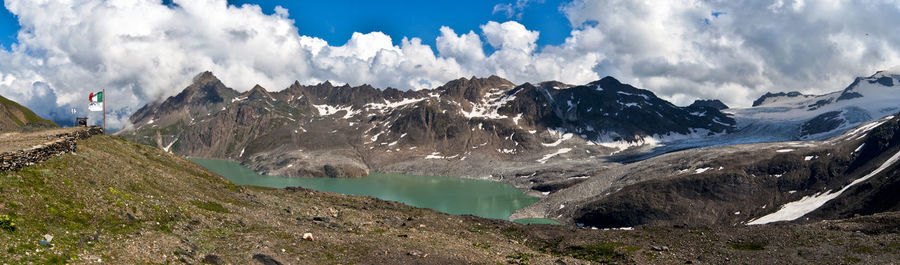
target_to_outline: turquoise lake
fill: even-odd
[[[299,186],[319,191],[324,191],[350,195],[369,196],[403,203],[415,207],[428,208],[455,215],[469,214],[489,218],[507,220],[511,214],[517,210],[537,202],[538,198],[525,195],[522,191],[508,184],[486,180],[478,180],[439,176],[423,176],[399,174],[372,173],[365,178],[292,178],[276,176],[259,175],[238,163],[231,161],[191,158],[190,160],[226,178],[235,184],[279,188]],[[518,222],[529,224],[557,223],[548,219],[524,219]]]

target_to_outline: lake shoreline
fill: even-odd
[[[461,215],[469,214],[488,218],[512,221],[509,218],[514,212],[537,202],[540,198],[529,195],[512,185],[490,179],[476,179],[445,176],[430,176],[373,172],[362,178],[304,178],[261,175],[256,173],[237,162],[229,160],[188,157],[187,159],[239,185],[243,185],[276,188],[295,187],[303,187],[319,191],[332,192],[355,196],[368,196],[402,203],[415,207],[432,209],[450,214]],[[559,224],[556,220],[539,218],[527,218],[519,222],[526,224]]]

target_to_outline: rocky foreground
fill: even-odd
[[[658,226],[635,227],[631,230],[591,230],[572,226],[522,225],[470,216],[454,216],[371,198],[349,196],[298,189],[281,190],[236,186],[192,163],[153,147],[136,144],[111,136],[96,136],[79,142],[77,150],[13,172],[0,173],[0,261],[7,263],[100,263],[123,264],[145,263],[234,264],[382,264],[386,263],[459,264],[564,264],[613,263],[667,264],[680,263],[734,263],[749,264],[772,263],[889,263],[900,259],[900,213],[892,212],[842,220],[795,224],[714,226],[710,227]]]

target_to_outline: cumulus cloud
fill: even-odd
[[[585,82],[598,78],[589,70],[596,62],[582,58],[573,63],[552,54],[535,52],[538,32],[528,30],[517,22],[487,22],[482,28],[486,41],[497,49],[493,55],[484,55],[482,37],[473,31],[460,35],[444,26],[435,44],[437,52],[417,38],[402,38],[397,46],[391,37],[380,32],[354,33],[346,44],[336,47],[314,36],[300,36],[288,10],[279,6],[272,15],[265,15],[257,5],[230,6],[223,0],[174,1],[177,5],[166,6],[156,1],[113,1],[85,0],[57,3],[40,1],[8,0],[5,7],[18,16],[22,29],[11,51],[0,51],[0,93],[22,102],[46,117],[54,113],[68,113],[68,106],[85,108],[85,94],[107,88],[108,122],[112,128],[126,127],[128,115],[144,104],[174,95],[187,85],[192,76],[202,71],[211,70],[228,85],[242,91],[258,83],[271,90],[280,90],[296,80],[309,84],[330,80],[334,82],[412,89],[433,88],[460,76],[500,74],[518,82],[558,79],[570,82]],[[562,53],[572,49],[561,47],[553,50]],[[99,120],[97,113],[91,113],[94,120]]]
[[[759,1],[714,1],[680,0],[670,1],[576,0],[563,6],[562,10],[578,32],[596,34],[582,45],[602,48],[612,67],[604,70],[649,89],[680,104],[686,104],[696,98],[720,98],[732,106],[747,106],[750,99],[767,91],[798,90],[809,93],[822,93],[844,88],[855,76],[868,75],[900,64],[900,33],[895,26],[900,20],[900,1],[799,1],[781,0]]]
[[[477,63],[483,60],[485,56],[483,49],[483,44],[479,35],[472,31],[467,32],[469,33],[457,35],[453,29],[444,26],[440,28],[441,35],[436,38],[436,48],[440,55],[449,58],[453,58],[458,62],[462,64],[470,64]]]
[[[562,44],[538,47],[540,33],[514,21],[501,22],[487,21],[476,31],[459,33],[443,26],[433,48],[414,37],[393,38],[380,32],[354,33],[345,45],[334,45],[314,36],[300,36],[288,10],[279,6],[268,16],[256,5],[231,6],[224,0],[175,0],[176,5],[166,6],[157,1],[123,1],[77,0],[60,3],[41,1],[7,0],[4,5],[17,16],[22,29],[10,51],[0,51],[0,94],[24,103],[44,117],[65,117],[69,107],[86,108],[86,94],[103,88],[107,89],[109,126],[119,129],[128,125],[127,117],[143,104],[178,94],[199,71],[211,70],[228,85],[242,92],[257,83],[271,90],[280,90],[297,80],[308,85],[324,81],[406,89],[433,88],[461,76],[496,74],[517,83],[556,80],[579,85],[610,75],[650,90],[678,104],[687,104],[695,98],[722,98],[728,105],[745,106],[755,97],[766,91],[799,90],[818,93],[840,89],[855,77],[900,64],[900,37],[895,26],[900,18],[898,3],[886,0],[860,1],[718,1],[684,0],[665,1],[575,0],[560,7],[574,28]],[[529,1],[520,0],[508,6],[519,14]],[[483,49],[484,44],[495,48],[488,54]]]

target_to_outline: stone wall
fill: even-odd
[[[5,171],[14,171],[46,160],[54,156],[70,152],[75,152],[77,147],[77,141],[83,139],[96,135],[104,133],[101,127],[93,126],[82,130],[56,135],[52,137],[48,137],[48,142],[33,147],[29,149],[12,152],[7,152],[0,154],[0,172]]]

